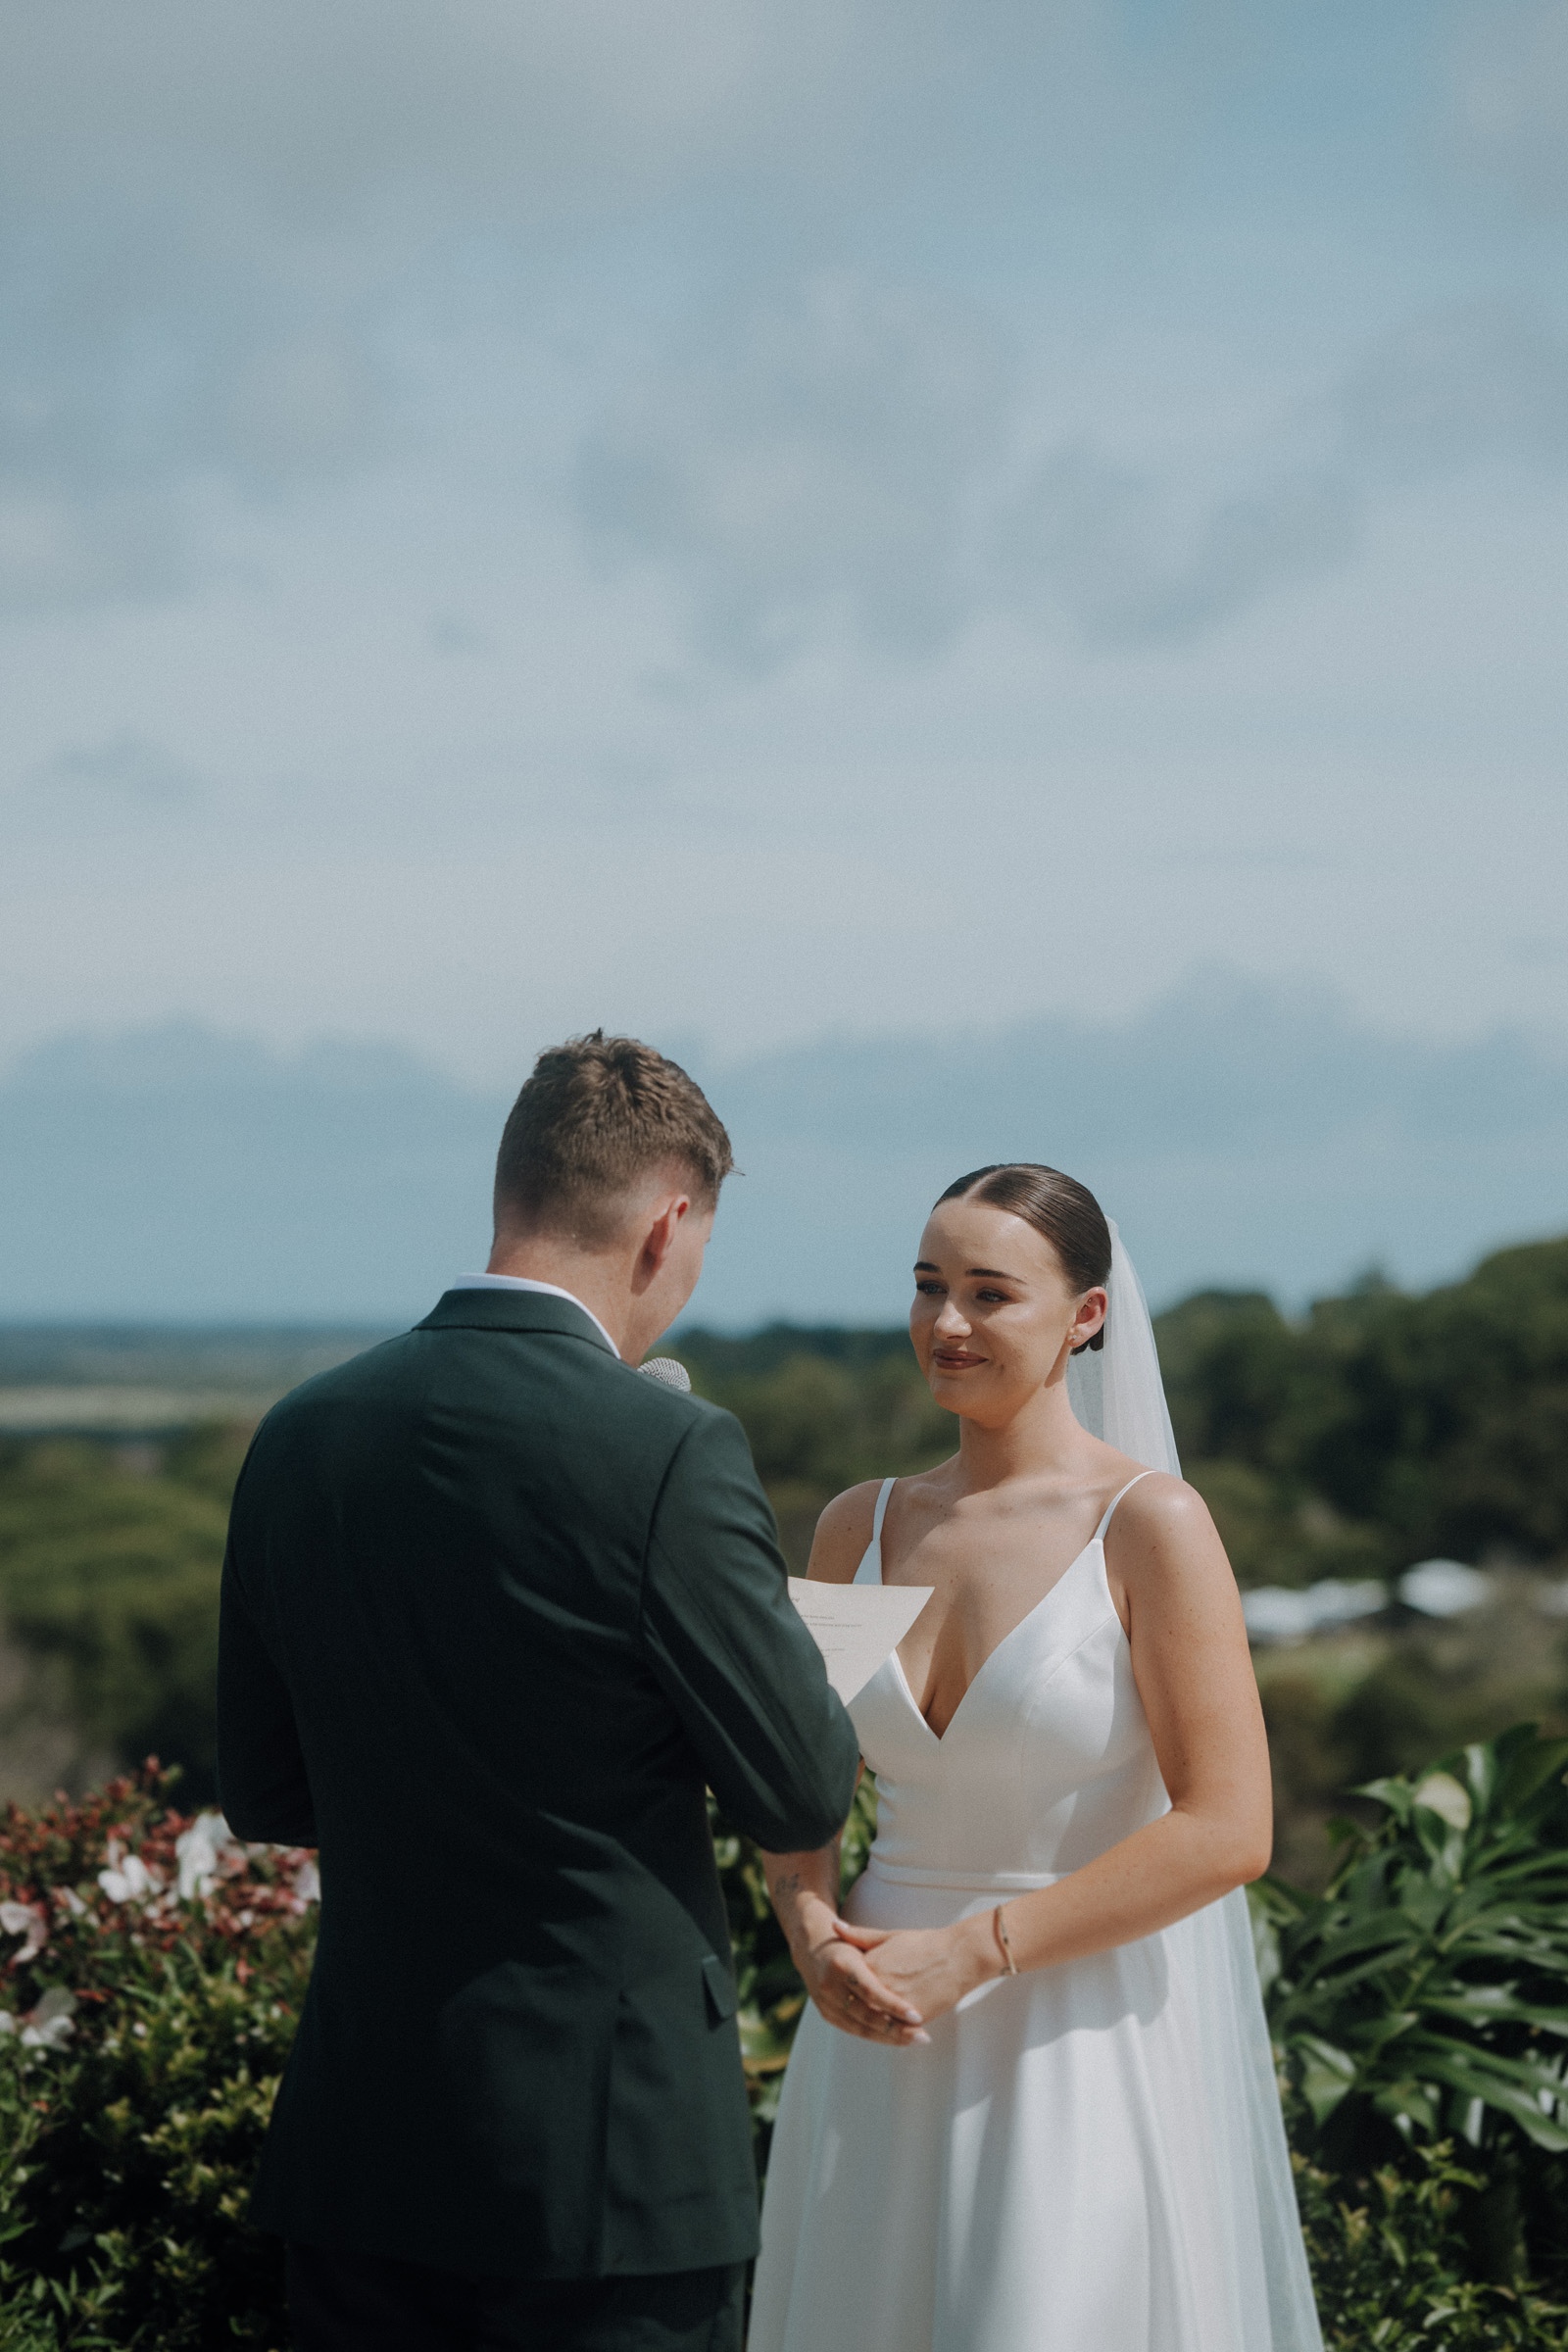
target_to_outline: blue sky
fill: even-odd
[[[8,718],[0,760],[0,1062],[51,1039],[193,1018],[292,1053],[319,1036],[396,1041],[473,1088],[504,1091],[547,1038],[600,1021],[683,1044],[717,1070],[826,1038],[998,1033],[1046,1015],[1134,1021],[1216,958],[1258,983],[1333,988],[1357,1021],[1426,1046],[1565,1023],[1563,609],[1568,578],[1568,20],[1559,0],[1300,7],[921,0],[623,0],[229,4],[0,1],[0,642]]]

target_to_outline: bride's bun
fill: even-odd
[[[1102,1286],[1107,1282],[1111,1264],[1111,1239],[1107,1222],[1095,1197],[1075,1179],[1041,1163],[994,1163],[959,1178],[941,1195],[941,1201],[970,1197],[1015,1215],[1030,1225],[1054,1250],[1070,1285],[1079,1291]],[[1104,1323],[1075,1353],[1103,1348]]]

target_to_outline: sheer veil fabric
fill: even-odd
[[[1321,2352],[1244,1895],[1240,1890],[1137,1943],[985,1984],[934,2024],[929,2047],[893,2051],[840,2034],[808,2009],[790,2061],[770,2154],[749,2352]],[[1106,1514],[1095,1536],[1037,1605],[983,1662],[940,1740],[922,1717],[895,1652],[850,1706],[879,1798],[877,1840],[846,1911],[866,1927],[936,1929],[1071,1872],[1169,1807],[1103,1565]],[[1151,1469],[1179,1468],[1150,1318],[1136,1274],[1115,1231],[1104,1346],[1072,1360],[1069,1392],[1082,1424]],[[879,1584],[887,1480],[856,1582]]]
[[[1322,2340],[1302,2243],[1245,1890],[1237,1889],[1198,1918],[1222,1951],[1224,1963],[1207,1982],[1213,2006],[1208,2031],[1219,2040],[1232,2035],[1243,2061],[1235,2077],[1230,2132],[1236,2146],[1250,2149],[1270,2293],[1270,2333],[1257,2339],[1270,2352],[1317,2352]],[[1107,1220],[1113,1245],[1103,1348],[1070,1359],[1067,1378],[1074,1413],[1083,1427],[1148,1467],[1182,1475],[1151,1316],[1143,1287],[1114,1221]]]
[[[1100,1350],[1090,1349],[1069,1359],[1067,1387],[1075,1415],[1082,1427],[1149,1468],[1181,1474],[1152,1322],[1143,1288],[1114,1222],[1108,1220],[1112,1246],[1103,1345]]]

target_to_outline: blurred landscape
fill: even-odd
[[[1373,1278],[1290,1319],[1261,1292],[1203,1290],[1156,1318],[1182,1462],[1212,1507],[1245,1593],[1273,1745],[1278,1800],[1277,1868],[1303,1885],[1321,1883],[1330,1861],[1324,1827],[1356,1785],[1526,1718],[1568,1732],[1568,1238],[1496,1252],[1460,1283],[1410,1295]],[[253,1426],[272,1399],[299,1381],[385,1336],[368,1328],[35,1326],[0,1329],[0,1794],[30,1801],[154,1752],[184,1767],[186,1803],[212,1795],[217,1596],[229,1493]],[[902,1330],[773,1325],[742,1338],[693,1328],[671,1341],[701,1392],[734,1410],[746,1427],[793,1568],[804,1567],[818,1511],[857,1480],[924,1468],[952,1450],[953,1421],[932,1405]],[[1408,1570],[1437,1559],[1450,1568],[1408,1580]]]

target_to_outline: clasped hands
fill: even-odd
[[[794,1956],[809,1996],[826,2020],[843,2032],[892,2047],[929,2043],[926,2026],[952,2008],[979,1984],[1004,1972],[990,1911],[938,1930],[886,1931],[858,1928],[843,1920],[822,1900],[806,1903]]]

